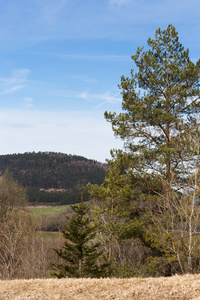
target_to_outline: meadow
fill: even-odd
[[[0,299],[13,300],[25,299],[34,300],[55,300],[91,300],[89,299],[109,300],[113,299],[118,300],[126,299],[149,300],[175,299],[180,300],[195,300],[200,299],[200,275],[185,275],[183,276],[177,275],[172,277],[148,278],[141,278],[119,279],[112,278],[108,279],[72,279],[68,278],[64,279],[38,279],[22,280],[0,281]]]
[[[56,215],[62,213],[64,213],[69,209],[70,205],[62,205],[60,206],[36,206],[28,207],[27,210],[31,212],[33,214],[37,216],[40,215],[44,215],[49,216]]]

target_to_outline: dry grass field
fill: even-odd
[[[200,299],[200,275],[187,275],[183,276],[176,276],[165,278],[150,278],[112,279],[40,279],[22,280],[0,281],[0,299],[13,300],[31,299],[34,300],[59,300],[63,299],[70,300],[85,300],[100,299],[104,300],[109,299],[127,300],[131,299],[144,300],[148,299],[152,300],[173,299],[182,299],[187,300],[196,299]]]

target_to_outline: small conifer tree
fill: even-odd
[[[74,277],[78,278],[87,277],[94,277],[98,278],[106,276],[109,264],[106,259],[103,255],[103,251],[98,251],[100,244],[96,239],[96,225],[90,223],[93,221],[88,217],[89,208],[84,202],[71,206],[73,213],[71,218],[67,217],[68,221],[63,231],[63,235],[66,241],[65,242],[61,249],[54,249],[58,256],[63,259],[63,264],[52,264],[55,271],[50,273],[58,278],[69,277]]]

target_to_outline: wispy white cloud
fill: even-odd
[[[91,54],[73,53],[66,54],[55,52],[57,53],[49,52],[34,52],[34,54],[45,56],[51,56],[63,59],[67,59],[82,60],[89,60],[108,61],[125,61],[130,60],[130,55],[126,55],[106,54]]]
[[[26,85],[19,85],[9,86],[10,85],[9,83],[7,88],[5,85],[2,92],[2,94],[11,94],[24,88]]]
[[[107,97],[106,100],[94,108],[96,109],[102,106],[107,103],[118,103],[120,102],[121,104],[122,99],[120,98],[116,98],[119,94],[120,96],[120,92],[116,93],[115,95]]]
[[[111,103],[118,103],[122,101],[122,99],[118,97],[117,97],[120,93],[119,91],[116,95],[111,95],[109,91],[105,93],[101,94],[98,94],[90,93],[86,91],[85,91],[79,94],[80,99],[81,98],[88,101],[102,100],[105,101],[96,107],[97,108],[108,102]]]
[[[68,78],[77,80],[90,83],[97,83],[97,80],[91,78],[86,74],[78,74],[76,75],[69,75]]]
[[[111,93],[109,91],[105,93],[101,94],[96,94],[90,93],[86,91],[81,93],[80,92],[79,97],[86,100],[105,100],[109,102],[120,102],[123,100],[120,98],[116,98],[120,93],[120,92],[114,95],[114,96],[109,94]]]
[[[65,58],[76,59],[95,60],[99,60],[116,61],[122,61],[130,59],[130,56],[128,55],[96,55],[74,54],[67,54],[62,56]]]
[[[24,97],[23,99],[25,107],[30,107],[28,108],[34,107],[33,102],[33,98],[29,97]]]
[[[30,70],[28,69],[16,69],[14,70],[13,71],[13,78],[16,80],[25,80],[29,74],[30,72]]]
[[[18,70],[13,70],[11,77],[1,77],[0,80],[0,94],[9,94],[14,93],[24,88],[27,84],[27,79],[28,75],[30,72],[30,70],[26,69],[16,69]]]
[[[88,92],[83,92],[79,94],[79,97],[85,100],[87,100],[91,99],[91,96],[90,98]]]

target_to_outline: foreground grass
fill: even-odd
[[[176,276],[165,278],[153,278],[109,279],[40,279],[22,280],[0,281],[0,299],[10,299],[14,300],[18,299],[47,300],[54,299],[61,300],[82,300],[99,299],[103,300],[107,299],[126,300],[132,299],[143,300],[182,299],[186,300],[193,299],[200,299],[200,275],[186,275],[184,276]]]

